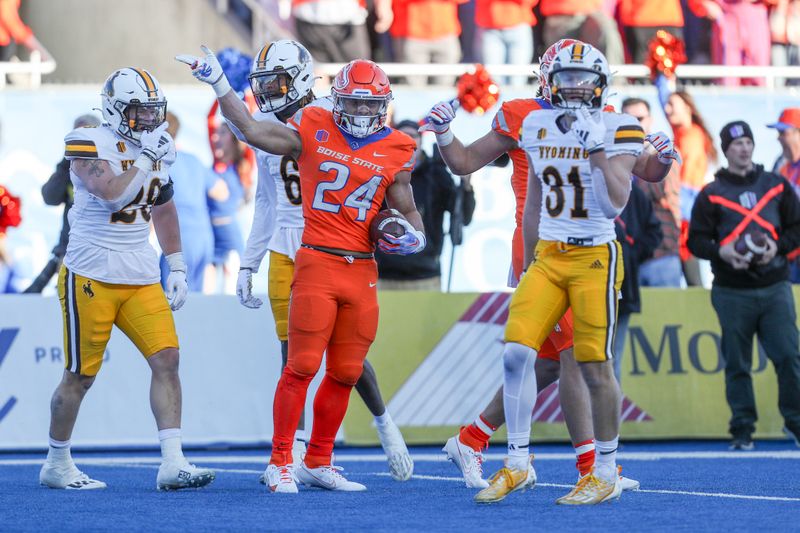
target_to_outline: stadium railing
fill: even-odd
[[[45,50],[43,59],[41,52],[35,51],[31,52],[30,61],[22,61],[12,62],[10,61],[0,62],[0,91],[6,87],[8,74],[20,74],[29,76],[29,88],[40,88],[42,81],[42,76],[54,72],[56,67],[56,63],[51,54]]]

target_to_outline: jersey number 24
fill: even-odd
[[[332,192],[341,190],[345,187],[350,176],[350,168],[340,163],[329,161],[324,161],[319,168],[322,172],[335,174],[335,180],[318,183],[315,193],[312,208],[333,213],[339,213],[342,206],[354,209],[358,211],[355,221],[365,221],[372,204],[372,200],[384,177],[376,175],[358,187],[346,197],[342,204],[330,202],[325,199],[325,192]]]

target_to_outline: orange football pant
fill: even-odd
[[[363,362],[376,335],[378,322],[377,281],[377,267],[374,259],[351,259],[301,247],[296,256],[289,311],[289,345],[288,360],[276,389],[273,411],[274,426],[273,449],[270,463],[282,466],[292,462],[291,449],[296,428],[305,404],[308,386],[320,367],[323,355],[327,351],[325,375],[314,400],[314,420],[305,462],[309,468],[330,465],[334,439],[346,413],[351,390],[362,374]]]

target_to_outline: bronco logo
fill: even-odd
[[[91,280],[89,280],[84,284],[83,285],[83,291],[89,298],[93,298],[95,295],[92,289],[91,282]]]

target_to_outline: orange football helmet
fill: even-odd
[[[383,70],[374,62],[367,60],[354,60],[343,67],[335,77],[331,91],[333,99],[333,117],[335,122],[343,131],[357,138],[364,138],[380,130],[385,126],[389,104],[392,99],[392,94],[389,79]]]
[[[579,40],[566,38],[562,39],[551,45],[539,59],[539,80],[541,93],[545,100],[550,102],[552,97],[549,84],[549,76],[553,62],[557,55],[562,49],[574,44],[581,43]]]

